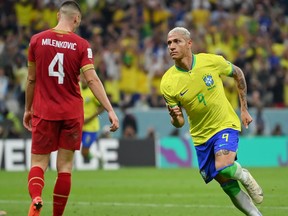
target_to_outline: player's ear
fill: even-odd
[[[192,47],[192,39],[189,39],[188,41],[188,45]]]
[[[80,24],[81,20],[81,16],[80,15],[76,15],[78,16],[75,16],[74,20],[74,24],[76,24],[77,28]]]

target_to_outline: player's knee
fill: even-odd
[[[227,166],[224,168],[219,170],[219,174],[227,178],[234,178],[235,172],[236,174],[237,166],[235,163],[231,163],[233,164]]]

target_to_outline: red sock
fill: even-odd
[[[41,196],[43,188],[44,188],[44,172],[41,167],[35,166],[30,169],[28,177],[28,188],[30,196],[32,199],[32,201],[35,197],[40,196]]]
[[[54,188],[53,201],[53,216],[62,216],[63,213],[69,196],[71,187],[71,173],[58,173],[58,177]]]

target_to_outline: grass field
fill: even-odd
[[[200,175],[196,169],[167,169],[141,168],[123,169],[112,171],[105,171],[101,170],[93,171],[74,171],[73,176],[73,184],[71,194],[64,215],[69,216],[191,216],[238,216],[244,215],[234,208],[228,198],[222,191],[215,181],[207,185],[202,181]],[[264,201],[259,207],[264,216],[283,216],[288,215],[288,168],[250,168],[250,170],[263,188],[264,192]],[[30,202],[27,190],[27,172],[8,172],[0,171],[0,210],[6,210],[9,216],[26,216]],[[52,216],[52,194],[55,177],[55,172],[49,171],[45,174],[46,184],[43,193],[44,205],[41,216]]]

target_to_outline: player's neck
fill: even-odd
[[[66,23],[61,22],[57,24],[53,29],[61,31],[74,32],[74,27]]]
[[[186,71],[188,71],[192,69],[192,64],[193,58],[181,58],[183,59],[176,60],[175,63],[176,66]]]

